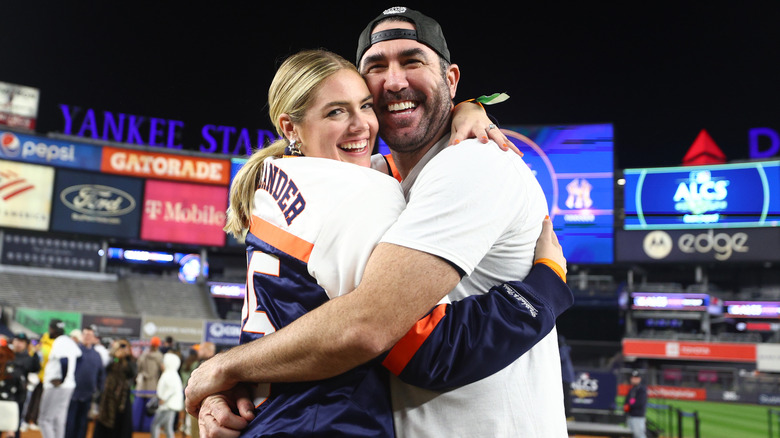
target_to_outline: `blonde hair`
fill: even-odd
[[[269,116],[281,138],[252,154],[236,175],[232,183],[229,196],[230,206],[227,211],[227,218],[224,230],[242,241],[245,232],[251,224],[251,213],[254,194],[258,186],[265,158],[282,156],[290,141],[285,138],[279,119],[282,114],[288,114],[292,123],[301,123],[313,100],[320,84],[336,72],[346,69],[359,73],[353,64],[337,54],[322,49],[301,51],[287,58],[278,69],[272,81],[268,95]]]

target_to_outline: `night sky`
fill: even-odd
[[[706,129],[730,161],[748,160],[748,133],[751,128],[768,127],[780,133],[780,2],[661,2],[594,5],[590,2],[515,2],[503,5],[485,1],[469,7],[433,7],[431,2],[410,2],[406,4],[440,20],[455,62],[461,66],[462,76],[456,101],[498,91],[508,92],[510,100],[489,109],[502,125],[588,123],[613,123],[615,128],[615,168],[677,166],[701,130]],[[279,60],[300,49],[325,47],[353,60],[357,37],[367,21],[392,4],[317,2],[213,2],[206,7],[194,2],[139,2],[116,6],[102,3],[69,5],[65,2],[4,2],[0,27],[0,81],[40,88],[38,133],[62,131],[64,123],[59,104],[186,122],[182,140],[186,149],[196,150],[202,142],[200,127],[207,124],[272,130],[265,107],[267,89]]]

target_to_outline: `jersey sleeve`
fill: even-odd
[[[465,385],[486,377],[504,368],[530,349],[554,328],[556,318],[573,304],[573,293],[556,271],[544,264],[536,264],[523,282],[511,281],[494,287],[486,294],[473,295],[450,304],[440,304],[414,326],[387,354],[383,360],[383,365],[406,383],[424,388],[438,390]]]

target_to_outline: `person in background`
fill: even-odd
[[[208,342],[199,343],[197,350],[197,362],[192,371],[193,371],[204,362],[213,357],[216,353],[216,347],[214,343]],[[200,438],[198,418],[190,415],[190,436],[193,438]]]
[[[647,390],[646,386],[642,382],[642,378],[639,370],[633,370],[630,377],[630,382],[631,386],[624,400],[623,409],[627,416],[627,425],[633,434],[633,438],[646,438],[646,407],[648,399]]]
[[[164,370],[158,382],[156,393],[159,400],[159,406],[154,416],[151,426],[151,434],[153,438],[159,438],[160,428],[163,428],[167,437],[174,437],[174,421],[176,416],[184,407],[184,397],[182,381],[178,372],[181,361],[178,355],[174,351],[169,351],[163,356],[164,366]]]
[[[191,347],[186,358],[182,364],[179,371],[183,387],[185,388],[192,372],[198,366],[198,351],[200,347],[197,343]],[[184,411],[181,423],[180,431],[186,436],[190,436],[192,424],[192,417]]]
[[[82,342],[82,331],[78,329],[73,329],[69,334],[69,336],[76,344],[80,346]]]
[[[111,360],[111,356],[109,351],[103,343],[99,335],[98,328],[95,324],[91,324],[89,328],[95,336],[96,343],[93,348],[100,356],[103,364],[104,369],[108,365]]]
[[[27,389],[28,382],[27,375],[38,373],[41,369],[40,358],[36,353],[31,353],[30,348],[30,341],[27,335],[23,332],[19,332],[14,337],[12,341],[12,348],[14,355],[13,363],[23,377],[25,383],[25,387],[20,397],[19,414],[20,418],[19,427],[17,431],[17,435],[22,432],[23,417],[25,402],[28,400]]]
[[[19,410],[22,403],[25,392],[24,376],[21,369],[16,367],[14,363],[15,354],[8,346],[8,341],[4,337],[0,339],[0,436],[4,435],[8,438],[14,437],[18,430],[20,421]]]
[[[132,423],[131,392],[132,383],[136,375],[137,367],[129,342],[125,339],[119,339],[113,343],[110,351],[112,359],[106,370],[106,377],[104,389],[101,397],[94,431],[93,438],[132,438]]]
[[[25,421],[22,426],[23,432],[27,427],[35,431],[39,430],[38,421],[43,390],[44,369],[48,361],[48,357],[53,341],[48,331],[42,335],[35,348],[41,360],[41,369],[37,375],[38,381],[31,395],[30,400],[25,413]]]
[[[158,336],[151,337],[149,348],[141,354],[137,361],[138,367],[138,373],[136,379],[136,394],[134,411],[142,413],[137,419],[140,423],[134,425],[135,430],[140,431],[146,431],[151,423],[152,417],[147,414],[145,409],[139,408],[145,406],[149,399],[154,396],[157,386],[158,381],[163,370],[163,354],[160,350],[161,344],[161,340]]]
[[[571,346],[569,346],[563,336],[559,335],[558,341],[559,345],[562,375],[565,414],[568,420],[572,418],[572,402],[571,385],[576,379],[575,373],[571,357]]]
[[[39,424],[43,438],[64,438],[69,404],[76,386],[75,373],[78,359],[82,353],[77,343],[69,336],[65,334],[65,323],[58,319],[54,319],[50,322],[49,331],[49,336],[54,340],[51,347],[46,365],[44,369],[43,390],[40,407]]]
[[[172,336],[166,336],[165,339],[160,347],[160,352],[164,354],[171,350],[176,351],[175,344],[174,340]]]
[[[99,341],[91,327],[85,327],[81,332],[82,341],[80,345],[81,355],[77,362],[75,378],[76,382],[76,387],[70,402],[65,437],[70,438],[86,438],[88,417],[94,397],[102,390],[105,380],[105,369],[103,365],[103,360],[94,347]]]

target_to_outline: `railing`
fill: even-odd
[[[777,423],[778,429],[779,434],[780,432],[780,411],[773,409],[768,409],[767,415],[768,419],[768,434],[769,438],[774,438],[775,436],[773,428],[773,416]]]
[[[648,403],[647,408],[656,412],[656,421],[648,420],[648,431],[652,432],[656,436],[668,438],[675,438],[674,431],[677,432],[676,438],[681,438],[685,437],[684,430],[685,419],[689,418],[693,418],[693,428],[694,438],[700,438],[700,419],[697,411],[689,412],[684,411],[671,405],[662,404]]]

